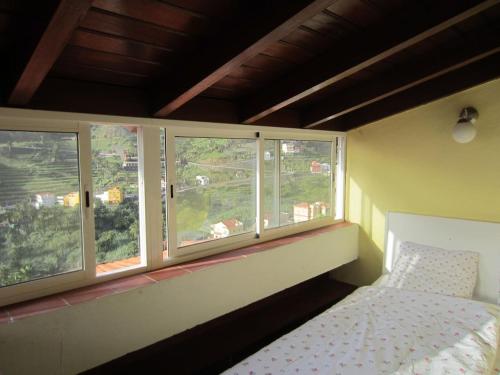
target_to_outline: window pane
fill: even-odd
[[[284,225],[306,221],[331,215],[332,168],[331,161],[331,152],[332,142],[316,141],[310,141],[280,140],[280,147],[281,156],[280,165],[280,225]]]
[[[264,228],[271,228],[279,226],[279,218],[280,214],[279,201],[279,150],[280,142],[276,140],[265,140],[264,143]]]
[[[202,138],[193,138],[177,137],[175,142],[176,152],[176,208],[177,238],[178,246],[184,246],[196,243],[227,237],[247,232],[255,231],[256,215],[256,199],[255,195],[256,177],[256,140],[240,139]]]
[[[167,211],[167,179],[166,156],[165,133],[165,129],[161,129],[160,138],[160,146],[161,168],[161,184],[162,206],[163,228],[163,258],[164,260],[168,258],[168,248]]]
[[[77,135],[73,133],[59,133],[12,131],[0,131],[0,286],[5,286],[78,270],[82,270],[83,260],[81,234],[81,208],[79,202],[79,193],[80,187],[79,176]]]
[[[135,266],[141,263],[139,247],[139,210],[138,177],[137,127],[107,126],[92,126],[91,132],[92,162],[92,169],[95,201],[94,199],[97,273],[110,272]]]

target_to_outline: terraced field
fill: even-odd
[[[0,145],[0,205],[5,206],[13,205],[22,201],[33,199],[36,194],[42,192],[50,192],[56,195],[64,195],[68,193],[79,189],[78,164],[76,157],[76,145],[74,153],[69,150],[59,151],[58,160],[52,162],[48,156],[49,156],[53,149],[49,146],[44,148],[40,147],[12,147],[9,152],[7,145]]]

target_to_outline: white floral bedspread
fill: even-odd
[[[471,300],[386,287],[371,287],[361,288],[341,302],[228,370],[224,374],[338,374],[493,374],[500,333],[500,309],[495,306]]]

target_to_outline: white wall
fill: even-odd
[[[358,225],[351,225],[293,243],[252,255],[243,259],[221,264],[189,274],[126,292],[44,314],[23,319],[10,324],[0,325],[0,373],[7,374],[71,374],[91,368],[125,354],[151,344],[263,298],[351,261],[357,257],[358,245]]]

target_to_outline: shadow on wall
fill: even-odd
[[[357,182],[350,176],[347,187],[348,195],[348,209],[349,215],[348,220],[360,225],[359,236],[359,258],[355,261],[341,267],[333,271],[332,275],[335,279],[356,285],[368,285],[375,281],[381,274],[382,270],[385,227],[386,215],[374,204],[369,196],[365,194]]]

